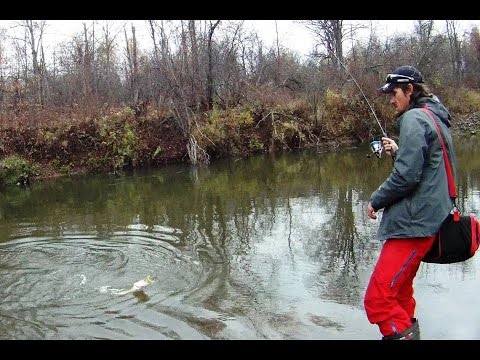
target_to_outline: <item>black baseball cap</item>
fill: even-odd
[[[413,66],[405,65],[406,66],[401,66],[397,68],[391,73],[387,75],[386,80],[386,84],[381,87],[379,91],[385,94],[391,93],[395,87],[399,84],[406,83],[423,83],[424,81],[422,74]]]

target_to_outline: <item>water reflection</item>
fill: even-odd
[[[319,154],[313,152],[291,153],[275,157],[261,156],[239,161],[217,161],[207,168],[172,166],[109,177],[101,176],[45,182],[26,189],[12,189],[0,195],[0,281],[4,284],[0,313],[0,338],[151,339],[291,339],[377,339],[379,331],[366,320],[362,302],[365,287],[381,246],[372,239],[379,224],[366,218],[366,206],[370,195],[389,173],[391,166],[390,158],[366,158],[370,150],[366,147]],[[447,302],[449,289],[475,281],[479,261],[476,257],[464,263],[444,266],[423,263],[418,276],[419,297],[441,294]],[[477,137],[456,142],[459,161],[458,202],[463,212],[477,212],[479,208],[480,161]],[[428,338],[476,338],[478,332],[475,328],[467,334],[448,327],[447,320],[438,321],[421,332]],[[148,275],[156,280],[139,296],[117,296],[99,291],[103,286],[124,287]],[[426,308],[424,316],[427,320],[432,308]]]

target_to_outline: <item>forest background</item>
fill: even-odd
[[[400,65],[409,64],[419,68],[433,91],[452,112],[454,130],[476,133],[480,124],[480,34],[476,26],[463,30],[459,20],[417,20],[411,32],[389,35],[379,34],[369,21],[321,20],[298,21],[313,35],[315,45],[305,58],[281,43],[278,34],[273,45],[266,45],[262,38],[243,21],[221,20],[145,20],[150,47],[139,42],[135,25],[114,28],[111,21],[85,21],[81,30],[47,51],[44,42],[48,20],[18,20],[14,32],[8,28],[0,28],[0,182],[4,185],[30,183],[33,179],[64,175],[111,172],[178,162],[205,165],[219,157],[244,157],[257,153],[285,151],[312,148],[323,151],[335,149],[347,144],[367,142],[382,136],[377,117],[389,134],[393,132],[394,113],[386,98],[377,93],[387,73]]]

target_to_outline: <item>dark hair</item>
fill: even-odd
[[[434,95],[425,83],[412,83],[413,89],[412,95],[410,99],[410,103],[411,103],[422,97],[430,97],[434,96]],[[399,84],[397,87],[401,88],[405,93],[408,84],[404,83],[406,84]]]

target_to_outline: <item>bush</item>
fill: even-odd
[[[17,155],[13,155],[7,157],[0,162],[0,179],[1,185],[6,186],[15,185],[29,185],[32,178],[40,174],[40,167],[21,157]]]
[[[445,104],[450,111],[454,113],[463,114],[469,113],[476,112],[480,111],[480,92],[474,90],[463,88],[459,88],[457,89],[447,90],[448,94],[444,94],[446,99]]]

